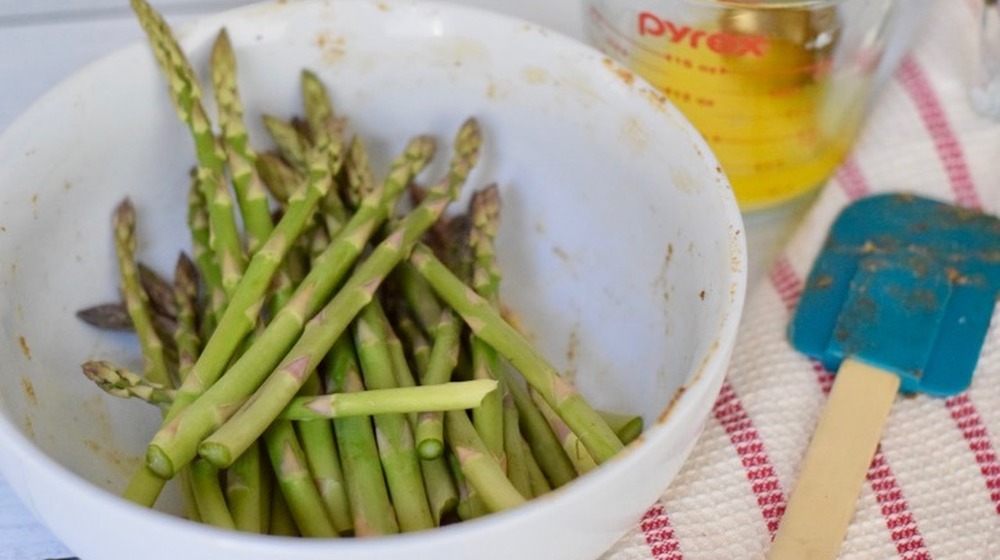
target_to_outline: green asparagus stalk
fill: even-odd
[[[171,419],[155,436],[148,449],[147,460],[156,472],[168,479],[177,468],[194,458],[199,442],[225,421],[264,380],[302,331],[306,321],[318,312],[360,254],[373,232],[385,220],[405,186],[428,162],[433,152],[434,142],[427,137],[416,137],[394,164],[381,190],[369,196],[322,255],[316,259],[311,270],[290,299],[273,318],[252,346],[221,376],[206,376],[200,386],[211,386]],[[225,362],[219,356],[205,357],[212,351],[207,347],[200,358],[205,361],[211,360],[215,369],[221,370]],[[221,338],[219,344],[227,344]]]
[[[358,393],[335,393],[313,396],[296,397],[281,413],[281,418],[300,421],[374,415],[418,412],[432,410],[450,410],[471,409],[480,404],[485,396],[496,390],[498,384],[494,379],[453,382],[432,386],[398,387],[371,389]]]
[[[369,156],[366,146],[358,137],[354,137],[349,145],[347,163],[345,167],[347,182],[344,195],[347,203],[356,208],[371,190],[374,183]]]
[[[624,445],[627,445],[639,437],[644,429],[644,422],[641,416],[614,412],[603,410],[598,410],[598,412],[615,432]]]
[[[266,461],[263,455],[265,451],[261,442],[256,442],[240,457],[226,473],[225,494],[236,530],[253,533],[265,533],[267,528],[267,519],[270,507],[270,479],[272,475],[265,470]]]
[[[219,471],[214,466],[203,460],[197,460],[190,465],[192,486],[198,506],[199,516],[204,523],[218,527],[229,529],[235,529],[235,523],[226,503],[219,480]]]
[[[185,254],[181,253],[175,265],[174,284],[171,290],[173,299],[177,325],[173,335],[178,357],[178,381],[183,382],[196,361],[201,349],[201,341],[198,328],[198,299],[200,279],[196,264]]]
[[[202,312],[200,317],[199,332],[202,339],[207,339],[214,330],[219,317],[226,305],[227,297],[222,287],[221,270],[210,246],[211,235],[207,205],[203,191],[199,185],[196,173],[192,171],[190,188],[188,198],[188,223],[191,234],[191,245],[192,257],[197,265],[205,287],[205,301],[201,306]]]
[[[353,518],[354,535],[361,537],[394,534],[399,532],[399,526],[390,499],[381,464],[371,418],[362,416],[339,418],[333,421],[337,443]],[[363,391],[364,387],[354,348],[348,336],[342,336],[335,343],[329,354],[329,359],[324,370],[329,385],[334,391],[349,394]]]
[[[543,355],[493,309],[490,303],[470,290],[427,248],[421,245],[414,248],[410,260],[439,296],[458,312],[470,326],[474,334],[492,346],[516,367],[528,381],[558,413],[578,436],[599,463],[607,461],[623,448],[617,436],[600,416],[596,413],[571,384],[564,380]]]
[[[459,499],[458,492],[447,461],[442,453],[436,453],[434,457],[429,459],[420,454],[423,460],[420,462],[429,506],[436,525],[440,525],[456,509]],[[387,342],[393,362],[393,368],[398,386],[412,388],[418,387],[417,378],[409,364],[404,346],[396,331],[398,325],[394,328],[388,316],[381,316],[387,335]],[[417,430],[418,416],[411,413],[408,418],[412,430]],[[427,365],[418,357],[418,369]],[[411,319],[407,328],[417,328]]]
[[[458,192],[478,158],[482,135],[476,122],[470,118],[461,128],[455,142],[455,155],[447,175],[424,202],[407,214],[396,229],[374,249],[369,257],[363,261],[327,305],[309,321],[298,340],[272,373],[249,400],[199,446],[199,453],[220,467],[227,465],[258,437],[294,396],[304,381],[357,314],[371,301],[377,288],[398,263],[405,258],[424,232],[434,223]]]
[[[143,290],[147,295],[153,315],[176,319],[177,311],[174,300],[173,285],[149,266],[140,261],[136,261],[138,276]]]
[[[136,211],[130,200],[126,199],[117,206],[114,216],[115,247],[120,277],[122,297],[141,346],[144,364],[144,376],[154,383],[166,387],[172,383],[172,376],[164,352],[164,344],[153,325],[152,314],[148,297],[141,284],[135,254],[136,248],[135,231]]]
[[[476,490],[489,510],[495,512],[515,507],[525,502],[525,497],[518,492],[506,475],[502,467],[488,451],[476,432],[474,427],[464,411],[449,411],[444,414],[448,442],[461,467],[462,471],[470,485]]]
[[[535,497],[531,484],[528,462],[528,458],[525,455],[525,447],[520,428],[518,412],[512,396],[509,391],[505,391],[502,398],[503,411],[502,415],[503,423],[503,446],[506,471],[508,477],[516,489],[527,498]]]
[[[457,320],[450,309],[442,309],[436,296],[408,263],[402,263],[396,271],[404,298],[416,316],[432,336],[426,366],[421,370],[420,383],[424,385],[433,385],[447,382],[451,377],[458,362],[463,324]],[[443,415],[441,411],[426,411],[419,415],[415,433],[418,449],[422,458],[432,459],[440,455],[444,447]]]
[[[302,181],[303,175],[288,164],[279,154],[271,152],[257,153],[256,169],[261,180],[269,194],[281,205],[286,204],[292,189]]]
[[[272,115],[264,115],[262,119],[265,127],[274,141],[281,156],[287,162],[296,170],[301,173],[305,173],[308,168],[306,153],[308,148],[297,128],[291,123]]]
[[[583,475],[597,467],[595,459],[581,442],[579,437],[573,432],[565,422],[535,390],[529,388],[529,393],[536,404],[552,428],[579,475]]]
[[[412,433],[406,417],[401,413],[377,414],[373,419],[379,452],[390,494],[401,530],[409,532],[432,528],[435,524],[430,509]],[[365,386],[371,389],[389,390],[397,387],[393,366],[393,360],[387,344],[387,337],[376,300],[363,309],[354,324],[354,339]]]
[[[472,288],[496,310],[500,308],[499,292],[501,276],[495,253],[495,238],[499,228],[500,198],[497,185],[493,184],[474,193],[470,200],[468,212],[469,224],[467,229],[470,277]],[[503,405],[504,393],[498,391],[490,396],[482,405],[473,411],[473,423],[489,451],[497,458],[501,465],[507,466],[505,438],[509,423],[504,420],[504,412],[509,409]],[[500,363],[496,351],[477,336],[471,333],[469,343],[471,350],[473,379],[496,379]]]
[[[535,496],[540,496],[549,492],[552,490],[552,486],[542,469],[536,457],[527,441],[522,438],[523,455],[528,469],[529,478],[531,486],[531,494]]]
[[[212,248],[219,260],[223,287],[228,294],[233,290],[242,275],[245,262],[240,233],[233,215],[233,202],[225,181],[224,166],[225,156],[214,134],[210,120],[201,102],[202,92],[196,75],[167,23],[145,0],[131,0],[131,4],[141,26],[146,34],[155,56],[166,78],[169,92],[179,117],[187,126],[194,142],[198,165],[195,172],[209,206]]]
[[[163,405],[172,403],[174,398],[174,390],[159,383],[153,382],[136,373],[124,368],[119,367],[107,361],[96,360],[86,362],[81,366],[85,376],[108,394],[122,398],[136,398],[155,405]]]
[[[286,502],[301,534],[307,537],[335,537],[339,536],[328,516],[308,468],[304,454],[291,422],[280,420],[271,424],[263,434],[271,463]]]
[[[272,488],[272,493],[270,503],[268,534],[278,536],[288,536],[297,537],[301,536],[291,511],[285,499],[281,488],[276,483]]]
[[[257,172],[255,152],[251,146],[243,118],[243,109],[237,85],[237,60],[228,34],[224,28],[217,37],[211,55],[211,74],[223,144],[230,170],[231,180],[244,225],[248,254],[253,255],[269,237],[274,226],[271,215],[266,191]]]

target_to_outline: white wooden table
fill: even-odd
[[[38,98],[76,70],[124,46],[144,39],[126,0],[0,0],[0,131],[5,129]],[[27,509],[19,503],[5,482],[0,478],[0,560],[40,560],[71,555],[38,524]],[[580,0],[455,0],[471,5],[494,9],[545,25],[582,40],[582,13]],[[800,214],[794,212],[784,217],[765,221],[751,220],[747,225],[750,247],[750,272],[753,285]],[[174,24],[181,24],[204,14],[251,3],[247,0],[153,0],[153,4]]]

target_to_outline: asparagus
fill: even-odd
[[[493,309],[490,303],[465,286],[426,246],[419,245],[413,249],[410,260],[439,296],[458,312],[470,326],[474,334],[492,346],[514,365],[525,378],[558,413],[578,436],[599,463],[605,462],[623,448],[617,436],[581,396],[573,386],[563,379],[543,355]]]
[[[181,253],[175,264],[174,285],[171,289],[177,324],[173,334],[174,344],[177,349],[178,372],[179,382],[183,382],[196,361],[201,349],[201,341],[198,331],[198,303],[199,283],[200,279],[196,265],[186,254]]]
[[[205,301],[200,319],[199,332],[204,340],[213,332],[219,316],[225,306],[227,297],[222,287],[221,270],[210,246],[211,235],[207,205],[195,173],[192,171],[190,188],[188,196],[188,223],[191,234],[191,251],[205,285]]]
[[[195,173],[209,206],[209,216],[211,227],[211,246],[219,260],[222,284],[227,293],[231,292],[242,275],[245,261],[240,235],[233,213],[233,202],[225,181],[224,166],[225,156],[214,134],[210,120],[201,102],[202,94],[198,80],[188,60],[164,19],[144,0],[131,0],[132,7],[142,28],[146,34],[156,59],[164,73],[172,100],[179,117],[187,126],[194,142],[198,165]]]
[[[164,405],[172,403],[174,398],[174,390],[160,383],[152,382],[140,375],[127,369],[119,367],[107,361],[96,360],[86,362],[81,366],[85,376],[96,384],[105,392],[116,397],[127,398],[136,398],[155,405]]]
[[[502,442],[507,476],[518,491],[524,496],[529,498],[535,495],[531,485],[530,475],[525,446],[520,428],[518,412],[510,391],[504,391],[502,398],[503,411],[502,416],[503,427]]]
[[[275,141],[280,155],[287,162],[298,172],[303,173],[308,169],[306,154],[308,148],[299,132],[293,124],[272,115],[263,115],[262,120],[271,137]]]
[[[359,393],[334,393],[316,396],[296,397],[281,413],[281,418],[302,421],[337,418],[352,416],[374,415],[419,412],[434,410],[451,410],[470,409],[479,405],[487,395],[496,390],[497,384],[496,380],[478,380],[453,382],[434,386],[397,387],[367,390]]]
[[[446,517],[456,509],[459,499],[458,492],[446,459],[440,451],[429,459],[422,455],[421,468],[429,506],[435,523],[440,525]],[[384,315],[381,318],[387,334],[387,344],[391,353],[393,370],[399,387],[418,387],[415,374],[409,364],[403,343],[396,333],[388,316]],[[408,417],[411,429],[416,430],[418,421],[417,415],[411,413]],[[417,358],[418,369],[427,365]],[[408,328],[416,328],[410,320]],[[417,355],[422,351],[418,347]]]
[[[523,503],[525,499],[506,476],[502,467],[491,455],[477,434],[471,422],[464,411],[450,411],[445,413],[445,422],[449,444],[461,467],[462,472],[469,483],[478,493],[489,510],[495,512],[515,507]]]
[[[168,478],[182,465],[195,457],[198,443],[226,420],[260,384],[303,330],[306,320],[316,314],[359,255],[373,232],[387,217],[393,204],[411,178],[426,165],[433,151],[433,141],[426,137],[417,137],[411,141],[404,152],[394,163],[380,191],[370,195],[325,251],[315,261],[313,267],[289,300],[274,317],[252,346],[220,378],[216,375],[206,378],[200,385],[216,382],[171,419],[154,437],[147,451],[147,462],[161,476]],[[208,358],[210,349],[206,347],[201,359],[225,364],[218,356]]]
[[[234,523],[234,527],[238,530],[254,533],[262,533],[266,531],[270,504],[270,484],[271,474],[265,470],[264,450],[262,442],[257,442],[242,455],[226,473],[225,495]]]
[[[135,256],[136,247],[135,232],[135,210],[130,200],[126,198],[117,207],[114,213],[114,221],[115,246],[120,278],[122,296],[132,324],[140,342],[144,364],[144,375],[151,381],[162,386],[170,385],[172,376],[165,356],[163,341],[154,328],[149,300],[146,291],[142,288]]]
[[[268,534],[278,536],[289,536],[296,537],[301,536],[291,511],[283,496],[281,488],[274,484],[272,491],[269,514]]]
[[[204,523],[227,529],[235,529],[236,527],[227,505],[218,480],[219,472],[215,467],[206,461],[199,460],[192,463],[190,467],[191,471],[192,488],[197,500],[199,515]]]
[[[140,283],[147,296],[154,315],[175,319],[177,314],[176,305],[174,301],[173,286],[149,266],[138,260],[136,264]]]
[[[127,331],[134,332],[134,327],[129,316],[128,311],[124,302],[114,302],[94,305],[77,311],[76,316],[87,324],[103,330],[118,331]],[[151,318],[153,327],[165,344],[164,352],[170,352],[168,335],[172,334],[176,327],[176,319],[158,312],[151,308]]]
[[[203,441],[199,448],[201,454],[219,467],[227,465],[249,445],[284,408],[335,341],[357,314],[372,300],[375,290],[398,263],[407,256],[422,234],[436,221],[450,201],[456,197],[469,172],[478,159],[481,137],[477,123],[470,118],[461,128],[455,140],[455,155],[447,175],[432,191],[432,195],[403,219],[395,230],[373,250],[370,256],[362,262],[330,302],[310,320],[296,343],[251,398],[214,433]]]
[[[308,537],[334,537],[339,536],[327,514],[311,476],[301,447],[295,434],[292,424],[288,421],[278,421],[271,424],[263,434],[270,459],[283,495],[298,528],[302,535]],[[196,464],[202,461],[196,460]]]
[[[243,109],[237,85],[237,61],[227,32],[224,28],[217,37],[211,53],[211,74],[223,144],[230,170],[231,180],[243,221],[248,254],[253,255],[269,237],[274,226],[271,215],[266,191],[257,172],[256,163],[256,153],[250,145],[249,138],[243,119]]]
[[[529,393],[559,439],[564,450],[574,466],[578,474],[583,475],[597,467],[595,459],[581,442],[579,437],[569,427],[565,422],[533,388]]]
[[[309,470],[327,514],[338,534],[346,534],[354,528],[344,481],[344,476],[337,449],[332,422],[327,419],[300,421],[295,424]]]
[[[618,436],[622,443],[626,445],[637,439],[641,434],[644,428],[644,422],[641,416],[620,413],[603,410],[598,410],[598,412],[615,432]]]
[[[341,458],[346,488],[350,500],[355,535],[361,537],[392,534],[400,532],[394,509],[391,504],[378,453],[377,443],[370,418],[361,416],[334,419],[334,425],[338,450]],[[335,343],[329,354],[324,373],[331,387],[345,394],[351,394],[364,390],[363,384],[353,345],[347,336],[342,336]]]
[[[432,528],[435,524],[430,509],[412,433],[406,417],[402,413],[378,414],[373,417],[377,444],[391,499],[396,510],[401,531],[408,532]],[[393,359],[387,343],[387,336],[381,319],[378,301],[373,301],[363,309],[354,324],[354,339],[365,387],[386,390],[397,387],[393,366]]]
[[[303,176],[288,164],[284,160],[279,154],[271,152],[257,153],[256,168],[257,172],[264,186],[272,197],[282,205],[286,204],[293,187],[301,182]]]

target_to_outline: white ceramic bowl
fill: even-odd
[[[281,539],[216,530],[177,518],[175,489],[162,502],[162,511],[145,510],[117,497],[158,424],[158,414],[146,405],[105,396],[80,374],[79,363],[96,357],[139,364],[134,338],[89,329],[74,317],[75,310],[117,297],[109,215],[114,204],[127,194],[140,215],[141,258],[166,272],[187,241],[184,219],[187,170],[194,160],[190,139],[174,114],[147,45],[140,43],[86,68],[39,101],[0,138],[0,450],[0,470],[17,494],[64,543],[85,560],[208,558],[215,560],[282,559],[584,559],[598,556],[637,521],[675,476],[696,441],[722,382],[744,299],[745,253],[741,219],[726,180],[702,139],[663,97],[599,53],[542,27],[488,13],[444,4],[347,1],[302,1],[257,5],[212,17],[183,30],[182,41],[203,73],[209,46],[224,25],[236,46],[248,116],[300,114],[298,76],[303,67],[316,71],[330,87],[337,108],[376,149],[377,169],[414,134],[433,133],[446,145],[463,118],[476,115],[486,131],[486,153],[470,184],[500,183],[504,206],[498,253],[505,272],[503,296],[556,367],[573,374],[582,392],[598,407],[641,413],[649,427],[641,439],[614,460],[563,489],[511,511],[425,533],[368,540]],[[252,118],[254,142],[263,142],[261,129]]]

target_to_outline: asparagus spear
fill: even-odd
[[[525,497],[521,495],[506,476],[502,467],[490,454],[464,411],[449,411],[444,414],[448,442],[461,467],[463,473],[468,481],[476,490],[487,507],[494,512],[515,507],[525,502]]]
[[[572,431],[566,423],[535,390],[529,388],[529,393],[559,439],[562,446],[576,469],[578,474],[583,475],[597,467],[595,459],[581,442],[579,437]]]
[[[500,272],[495,257],[495,239],[499,225],[500,200],[498,187],[494,184],[476,192],[470,199],[469,210],[468,244],[471,263],[472,288],[495,309],[499,309]],[[504,406],[502,392],[495,392],[482,405],[473,411],[473,422],[487,449],[497,458],[501,465],[506,466]],[[499,358],[495,350],[474,334],[470,334],[473,379],[495,379],[499,368]]]
[[[125,398],[136,398],[155,405],[163,405],[172,403],[174,398],[174,390],[162,384],[149,381],[142,376],[125,368],[121,368],[107,361],[96,360],[86,362],[81,366],[85,376],[96,384],[104,391],[114,396]]]
[[[432,528],[435,524],[431,513],[411,430],[406,418],[402,413],[379,414],[373,417],[377,444],[391,499],[396,510],[401,531],[408,532]],[[393,370],[393,361],[387,342],[387,334],[382,323],[378,300],[367,305],[361,312],[354,324],[354,339],[365,387],[385,390],[396,388],[397,384]]]
[[[623,448],[617,436],[600,416],[596,413],[571,384],[565,381],[539,351],[493,309],[490,303],[470,290],[425,246],[419,245],[413,249],[410,260],[439,296],[460,313],[476,335],[492,346],[511,362],[578,435],[599,464],[608,460]]]
[[[115,247],[119,270],[122,296],[132,324],[140,342],[144,363],[144,375],[153,382],[163,386],[169,386],[173,379],[164,352],[164,344],[154,327],[148,295],[141,285],[135,254],[136,249],[135,230],[135,210],[130,200],[125,198],[117,207],[114,213],[114,221]]]
[[[321,419],[341,418],[349,416],[375,415],[418,412],[433,410],[453,410],[470,409],[479,405],[487,395],[496,390],[498,383],[494,380],[451,382],[435,386],[391,387],[371,389],[358,393],[335,393],[313,396],[302,396],[294,398],[281,413],[282,418],[301,421]]]
[[[217,37],[211,53],[211,74],[224,150],[229,164],[231,180],[244,225],[248,254],[253,255],[269,237],[274,226],[271,215],[266,191],[257,172],[256,162],[257,156],[250,144],[249,137],[243,119],[243,109],[237,82],[237,60],[228,34],[224,28]]]
[[[458,492],[446,459],[442,453],[437,453],[435,457],[428,459],[422,455],[423,459],[420,463],[428,502],[435,524],[440,525],[444,519],[456,509],[459,499]],[[384,315],[381,318],[387,334],[387,343],[393,362],[392,367],[398,386],[402,388],[418,388],[415,375],[409,365],[403,345],[388,317]],[[415,430],[418,422],[417,416],[411,413],[408,417],[411,428]]]
[[[240,235],[233,213],[233,202],[225,181],[224,166],[225,156],[214,134],[210,120],[201,102],[202,94],[198,80],[189,62],[165,20],[144,0],[130,0],[133,10],[150,43],[151,47],[168,83],[168,89],[179,117],[187,126],[194,142],[198,165],[195,173],[209,206],[212,248],[219,260],[222,284],[228,293],[232,291],[242,275],[245,261]]]
[[[265,470],[264,450],[261,442],[255,442],[234,464],[226,473],[225,497],[230,509],[235,529],[253,533],[264,533],[270,508],[270,479],[272,475]]]
[[[163,478],[169,478],[176,469],[195,457],[198,443],[226,420],[260,384],[300,334],[307,319],[317,313],[360,254],[372,233],[387,217],[393,204],[412,177],[426,165],[433,152],[433,141],[427,137],[417,137],[411,141],[404,152],[394,163],[380,191],[369,196],[327,249],[315,261],[313,267],[290,299],[272,319],[253,345],[221,377],[213,376],[205,381],[217,381],[187,407],[177,413],[154,437],[147,451],[147,461]],[[225,363],[219,356],[206,357],[211,350],[207,347],[200,358],[216,363]]]
[[[327,514],[311,476],[301,447],[295,434],[292,424],[288,421],[279,420],[270,425],[263,435],[266,441],[270,459],[280,487],[301,535],[308,537],[334,537],[339,536]],[[196,465],[201,460],[195,460]]]
[[[199,453],[218,466],[226,466],[249,445],[284,408],[335,341],[358,313],[372,300],[375,290],[398,263],[405,258],[424,232],[434,223],[457,193],[478,158],[482,138],[477,122],[470,118],[461,128],[455,140],[455,153],[448,174],[432,191],[431,196],[407,215],[393,232],[373,250],[370,256],[362,262],[335,296],[306,326],[298,340],[278,366],[247,402],[199,446]]]
[[[341,534],[348,534],[353,528],[350,506],[345,487],[344,476],[337,449],[333,425],[327,417],[296,422],[295,426],[304,452],[307,464],[320,498],[335,529]],[[303,388],[300,398],[309,399],[321,392],[321,384],[318,373],[314,373]]]
[[[226,305],[227,297],[222,287],[221,270],[210,246],[211,235],[207,204],[195,174],[192,170],[191,177],[191,184],[188,196],[188,224],[191,235],[191,245],[192,257],[196,263],[205,286],[204,302],[200,319],[199,330],[202,339],[206,339],[213,332],[219,316]]]
[[[333,421],[353,518],[353,525],[356,536],[363,537],[399,533],[399,526],[389,496],[378,453],[377,444],[370,417],[345,417]],[[363,384],[353,345],[348,336],[342,336],[335,343],[329,354],[324,373],[329,385],[336,392],[351,394],[364,390]]]

